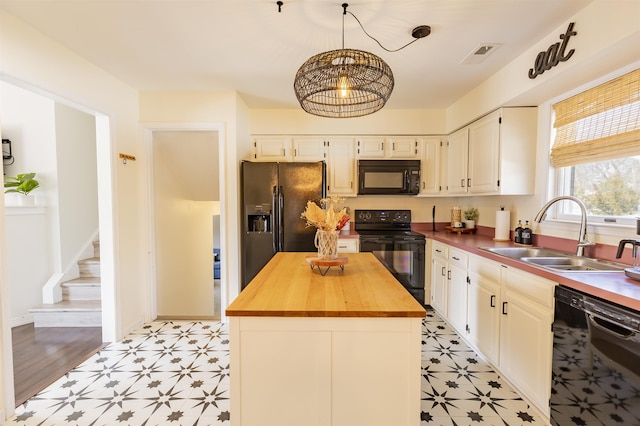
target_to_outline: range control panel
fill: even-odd
[[[400,224],[405,224],[410,225],[411,221],[411,210],[355,210],[355,224],[383,224],[387,223]]]

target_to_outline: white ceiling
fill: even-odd
[[[293,91],[293,79],[298,67],[311,56],[324,51],[341,48],[342,9],[338,0],[285,0],[280,14],[275,1],[252,0],[0,0],[0,7],[30,24],[131,86],[141,90],[237,90],[250,108],[297,108],[298,104]],[[389,49],[395,49],[412,40],[411,30],[419,25],[431,25],[432,34],[395,53],[387,53],[365,35],[351,15],[345,15],[345,47],[369,51],[382,57],[392,68],[395,78],[395,88],[386,108],[445,108],[558,27],[566,25],[569,19],[592,0],[359,0],[350,2],[348,10],[356,15],[367,31]],[[478,65],[459,64],[478,44],[499,43],[500,47]]]

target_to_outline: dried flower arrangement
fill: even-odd
[[[314,201],[308,201],[304,212],[302,212],[301,217],[307,221],[307,225],[316,227],[318,229],[327,231],[334,230],[341,230],[349,220],[349,216],[346,211],[346,207],[338,210],[337,205],[343,200],[339,197],[332,196],[331,197],[320,200],[322,207],[318,206]]]

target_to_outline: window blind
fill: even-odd
[[[554,144],[551,150],[551,162],[554,167],[563,167],[624,157],[640,155],[640,68],[615,79],[557,103],[553,107],[555,115],[554,127],[556,131]]]

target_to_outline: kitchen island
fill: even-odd
[[[277,253],[225,311],[230,320],[231,420],[234,426],[340,425],[357,426],[420,425],[421,325],[426,311],[371,253],[349,253],[344,270],[334,267],[323,277],[317,269],[312,270],[306,260],[313,253]]]

